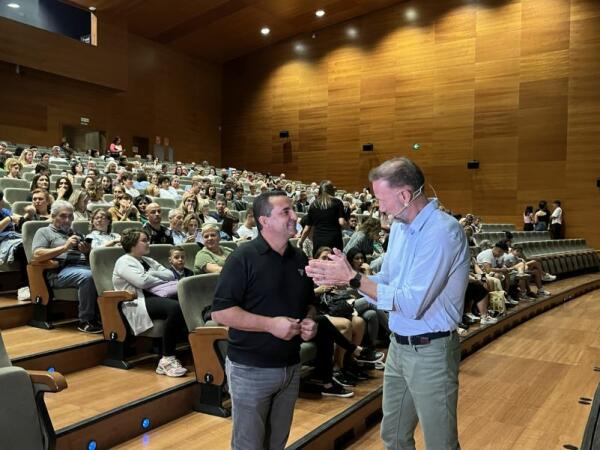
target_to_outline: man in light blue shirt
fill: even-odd
[[[391,228],[388,248],[381,271],[376,276],[362,277],[352,269],[340,251],[335,251],[330,261],[311,260],[306,272],[318,284],[341,285],[347,284],[360,290],[377,308],[391,312],[389,326],[393,334],[385,367],[381,435],[387,449],[415,449],[414,431],[419,421],[423,430],[427,449],[459,450],[457,427],[458,369],[460,358],[460,346],[456,330],[462,315],[469,268],[469,253],[466,235],[456,220],[439,209],[437,200],[428,200],[423,193],[425,180],[421,169],[407,158],[394,158],[372,170],[369,176],[382,213],[386,213],[395,220]]]

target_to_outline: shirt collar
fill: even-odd
[[[407,226],[407,230],[409,230],[412,232],[416,232],[420,231],[428,220],[432,213],[438,209],[438,202],[436,198],[431,198],[427,204],[417,215],[413,221]]]
[[[261,254],[265,254],[269,252],[270,251],[274,251],[266,241],[263,237],[261,233],[259,232],[257,237],[253,240],[255,241],[258,248],[259,253]],[[286,247],[286,249],[283,256],[288,256],[293,250],[290,245],[289,240]]]

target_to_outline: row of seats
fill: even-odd
[[[533,241],[550,240],[550,233],[547,231],[510,231],[513,236],[512,243],[514,244]],[[506,234],[502,231],[491,232],[487,231],[485,232],[475,233],[473,237],[475,245],[479,246],[483,240],[487,240],[494,244],[502,240],[506,239]]]
[[[516,229],[516,228],[514,224],[489,224],[483,223],[485,224],[481,224],[481,231],[484,232],[497,232],[506,230],[508,231],[512,231]]]
[[[600,264],[598,256],[595,250],[588,247],[584,239],[563,239],[561,240],[551,240],[527,242],[522,243],[523,251],[524,255],[529,259],[536,259],[541,263],[545,271],[557,275],[563,275],[583,272],[586,271],[598,271]]]

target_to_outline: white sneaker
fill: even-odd
[[[481,318],[477,316],[470,312],[465,314],[467,317],[473,321],[479,321],[480,319]]]
[[[556,276],[548,273],[545,273],[542,278],[542,281],[547,282],[553,281],[556,280]]]
[[[488,315],[484,316],[482,316],[480,321],[481,325],[494,324],[498,322],[498,320]]]
[[[517,305],[520,303],[512,298],[513,297],[508,296],[506,297],[506,301],[505,303],[513,305]]]
[[[162,357],[158,364],[156,369],[156,373],[160,375],[166,375],[170,377],[180,377],[186,374],[187,370],[186,368],[182,366],[180,362],[173,356],[168,357]]]
[[[550,296],[551,294],[550,292],[545,290],[546,289],[539,289],[537,292],[538,295],[545,296]]]

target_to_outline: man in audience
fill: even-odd
[[[237,211],[243,211],[247,210],[248,206],[247,202],[243,201],[244,189],[241,187],[237,187],[235,190],[235,198],[232,203],[232,207]]]
[[[173,238],[170,230],[161,224],[161,206],[156,203],[150,203],[146,208],[146,214],[148,221],[142,228],[150,235],[150,244],[174,244]]]
[[[170,198],[177,201],[181,199],[181,196],[177,192],[177,190],[170,185],[170,179],[167,175],[163,175],[159,177],[158,181],[160,189],[159,192],[159,198]]]
[[[560,200],[556,200],[552,203],[554,208],[550,217],[550,231],[552,239],[561,239],[562,235],[562,219],[563,213]]]
[[[221,198],[216,201],[215,208],[216,206],[216,211],[209,214],[212,217],[217,221],[217,223],[221,224],[227,216],[229,211],[226,206],[226,201]]]
[[[171,209],[168,214],[169,222],[169,231],[171,232],[171,236],[175,245],[179,245],[188,242],[194,242],[195,236],[191,235],[189,236],[184,232],[182,227],[183,225],[184,213],[179,209]]]
[[[302,190],[299,195],[299,198],[295,205],[296,210],[297,212],[306,213],[308,212],[309,204],[307,196],[307,192],[304,190]]]
[[[248,240],[255,239],[258,235],[258,230],[256,226],[253,209],[251,208],[247,210],[246,219],[244,223],[237,229],[236,233],[239,237],[240,240]]]
[[[348,223],[348,227],[347,228],[342,230],[343,237],[344,236],[351,237],[354,233],[356,230],[358,222],[357,216],[355,214],[351,214],[347,223]]]
[[[310,302],[315,301],[312,281],[304,274],[307,258],[287,241],[295,234],[296,217],[290,200],[284,192],[275,191],[262,194],[254,200],[253,207],[260,236],[235,251],[226,261],[219,279],[212,308],[212,319],[229,327],[229,341],[226,368],[232,403],[233,427],[231,447],[235,450],[262,449],[284,449],[289,433],[300,382],[300,342],[312,339],[316,334],[316,324],[309,316]]]
[[[53,146],[51,151],[53,155],[49,158],[49,162],[52,163],[67,163],[68,161],[60,156],[60,152],[61,148],[58,146]]]
[[[79,314],[79,321],[78,330],[88,333],[101,333],[102,329],[97,319],[96,307],[97,293],[90,268],[88,258],[91,248],[90,244],[84,241],[82,237],[76,234],[71,227],[74,217],[73,205],[63,200],[57,200],[51,206],[51,224],[47,227],[38,229],[34,236],[32,244],[33,261],[40,262],[56,259],[59,263],[59,269],[47,271],[47,278],[50,285],[55,288],[61,288],[74,287],[78,288]]]

